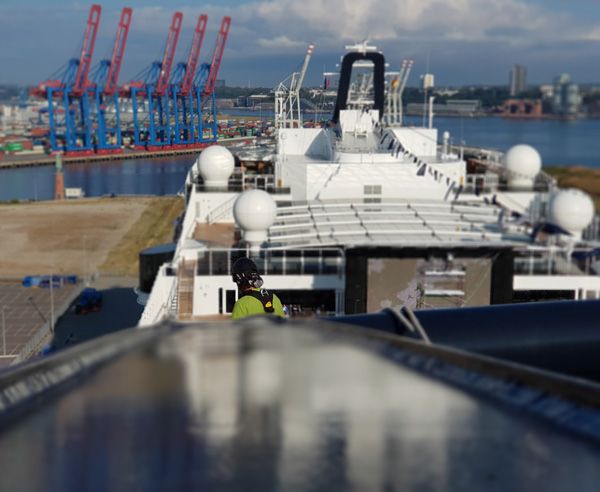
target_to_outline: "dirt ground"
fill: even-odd
[[[142,247],[152,246],[143,236],[153,237],[151,243],[158,244],[166,238],[168,242],[172,233],[172,221],[181,209],[178,197],[125,197],[88,199],[58,202],[54,201],[0,205],[0,278],[18,278],[26,275],[47,274],[69,274],[88,275],[102,269],[112,273],[129,273],[136,276],[138,244]],[[129,255],[125,261],[131,272],[111,272],[115,256]],[[123,250],[131,241],[124,244],[124,240],[133,229],[139,241],[128,248],[132,251]],[[101,266],[112,258],[113,262],[101,269]],[[155,222],[148,222],[147,216],[153,217]],[[162,232],[158,236],[152,233],[158,229]]]

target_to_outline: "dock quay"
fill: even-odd
[[[121,153],[61,156],[63,164],[74,164],[78,163],[110,161],[130,159],[145,159],[194,154],[200,152],[201,148],[191,148],[169,149],[155,151],[137,150],[127,150]],[[54,155],[26,156],[22,155],[5,161],[0,161],[0,169],[6,169],[28,167],[49,166],[54,165],[55,159]],[[253,138],[245,137],[235,137],[231,138],[219,139],[216,143],[225,146],[249,142],[251,142]]]

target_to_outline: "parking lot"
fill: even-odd
[[[45,323],[49,322],[51,317],[51,297],[53,297],[54,311],[55,318],[66,309],[81,289],[79,285],[64,285],[57,288],[53,288],[51,293],[50,288],[24,288],[20,282],[12,282],[0,282],[0,367],[8,365],[16,356],[37,331],[43,327]]]

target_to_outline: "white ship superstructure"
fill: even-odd
[[[275,106],[286,110],[280,115],[272,164],[256,173],[235,165],[235,157],[225,148],[214,146],[202,151],[186,179],[186,209],[173,259],[158,270],[140,325],[152,324],[166,317],[186,319],[228,315],[238,295],[230,276],[230,263],[239,256],[250,256],[256,261],[269,289],[273,290],[297,313],[355,313],[402,305],[412,307],[476,305],[542,299],[600,297],[600,279],[596,271],[596,246],[590,226],[595,215],[590,197],[576,190],[558,190],[551,178],[541,172],[541,159],[535,150],[525,145],[516,146],[495,163],[492,158],[468,168],[461,150],[451,146],[449,134],[439,135],[431,123],[426,127],[402,127],[398,91],[406,82],[408,64],[399,73],[386,72],[382,53],[362,44],[352,49],[342,60],[336,107],[330,123],[324,128],[302,128],[300,115],[281,102]],[[353,81],[352,69],[367,69],[370,75]],[[279,88],[283,98],[291,94]]]

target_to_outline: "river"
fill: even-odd
[[[64,165],[64,186],[82,188],[86,196],[121,195],[139,194],[144,195],[174,195],[183,188],[186,175],[196,157],[192,154],[182,156],[146,159],[129,159]],[[41,166],[0,170],[0,201],[15,200],[50,200],[54,194],[54,166]]]
[[[539,151],[545,166],[566,166],[581,165],[600,169],[600,120],[577,120],[573,121],[539,120],[534,121],[518,120],[508,120],[497,117],[481,118],[436,118],[434,124],[439,130],[441,136],[443,131],[450,131],[452,143],[486,147],[504,151],[516,144],[525,143],[532,145]],[[177,193],[182,187],[188,170],[195,158],[191,155],[153,159],[128,159],[112,161],[64,165],[65,186],[83,188],[87,197],[113,194],[137,194],[168,195]],[[52,198],[54,190],[54,169],[50,166],[15,169],[8,169],[0,171],[0,201],[19,200],[44,200]],[[407,123],[420,125],[421,118],[409,118]],[[248,116],[264,116],[247,111]]]

